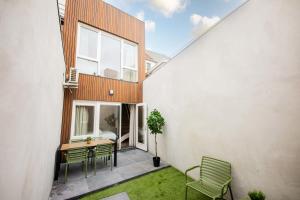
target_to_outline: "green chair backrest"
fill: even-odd
[[[200,178],[205,181],[217,183],[218,185],[222,185],[231,178],[231,164],[228,162],[205,156],[203,156],[202,159],[200,171]],[[227,188],[225,188],[224,192],[228,191],[227,190]]]
[[[78,148],[74,149],[71,149],[67,151],[66,155],[66,159],[67,163],[74,163],[83,161],[87,160],[88,154],[88,149],[86,148]]]
[[[112,144],[104,144],[102,145],[97,145],[95,149],[95,156],[98,157],[104,156],[108,156],[112,154]]]

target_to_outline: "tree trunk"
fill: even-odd
[[[156,135],[158,134],[155,134],[155,148],[156,158],[157,156],[157,144]]]

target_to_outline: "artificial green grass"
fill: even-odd
[[[183,173],[172,167],[168,167],[170,168],[163,169],[135,179],[125,182],[102,191],[96,192],[87,196],[86,196],[81,199],[88,200],[98,200],[102,198],[108,197],[122,192],[127,192],[131,200],[176,200],[180,200],[184,199],[185,195],[185,177]],[[189,189],[188,194],[188,200],[195,200],[200,198],[200,194],[193,190]]]

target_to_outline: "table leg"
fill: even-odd
[[[54,180],[58,180],[59,173],[60,169],[61,157],[60,145],[57,149],[55,157],[55,167],[54,176]]]
[[[114,167],[117,167],[117,140],[114,144]]]

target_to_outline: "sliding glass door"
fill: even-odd
[[[119,104],[101,104],[100,102],[100,106],[99,125],[99,136],[105,138],[114,139],[117,137],[119,137],[120,131],[120,111],[121,105]]]

